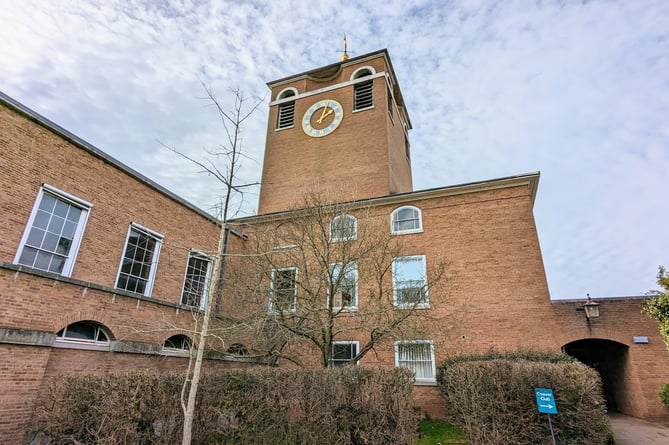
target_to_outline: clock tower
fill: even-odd
[[[412,183],[408,134],[411,124],[387,50],[385,49],[267,83],[271,91],[270,109],[258,210],[260,214],[288,210],[301,201],[305,192],[334,192],[343,200],[365,199],[412,191]]]

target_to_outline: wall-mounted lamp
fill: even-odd
[[[593,301],[587,293],[587,300],[583,307],[586,317],[589,320],[593,318],[597,318],[600,316],[599,307],[599,303]]]

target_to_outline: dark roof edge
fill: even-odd
[[[598,302],[613,302],[627,300],[646,300],[652,297],[652,295],[637,295],[635,296],[618,296],[596,297],[592,297],[592,300]],[[574,303],[578,303],[583,304],[586,302],[586,298],[579,298],[575,299],[552,299],[551,304]]]
[[[356,63],[357,61],[365,59],[375,55],[384,54],[387,59],[390,60],[387,49],[384,48],[345,60],[342,60],[319,67],[310,69],[300,73],[294,74],[265,83],[270,88],[274,85],[293,80],[300,77],[309,75],[310,73],[320,71],[331,67]]]
[[[140,181],[180,204],[184,206],[215,223],[220,224],[219,220],[210,214],[184,199],[123,163],[107,154],[93,145],[72,133],[45,117],[0,91],[0,100],[7,106],[22,114],[26,117],[58,135],[69,142],[88,152],[98,158]]]
[[[516,186],[527,185],[529,189],[532,203],[534,203],[538,186],[538,182],[540,177],[540,171],[487,180],[466,183],[403,193],[355,200],[340,203],[340,204],[359,205],[382,205],[396,203],[401,203],[421,199],[428,199],[436,197],[456,195]],[[288,210],[230,219],[230,223],[238,223],[253,220],[271,219],[280,218],[284,215],[288,215],[295,212],[298,212],[303,209],[293,209]]]

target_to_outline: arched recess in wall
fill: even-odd
[[[58,331],[53,346],[57,348],[84,349],[103,351],[110,351],[112,345],[113,337],[110,330],[105,326],[93,320],[81,320],[69,324]]]
[[[352,74],[350,80],[355,80],[363,77],[370,76],[376,73],[375,69],[371,66],[364,66],[355,70]]]
[[[630,379],[626,378],[630,372],[628,364],[628,346],[619,342],[605,339],[590,338],[573,341],[563,346],[562,350],[567,354],[577,359],[581,362],[598,371],[602,380],[604,396],[606,400],[607,410],[611,412],[626,412],[624,407],[628,405],[627,401],[632,397],[632,389],[627,386]]]
[[[240,343],[235,343],[231,344],[227,351],[228,354],[239,356],[243,356],[248,355],[248,350],[246,346]]]
[[[163,355],[178,356],[189,356],[192,345],[192,340],[187,336],[183,334],[178,334],[167,338],[163,344],[162,353]]]

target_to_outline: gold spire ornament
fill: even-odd
[[[349,56],[347,52],[347,38],[345,32],[343,35],[344,48],[344,52],[342,56],[342,61],[345,61],[349,59]]]

